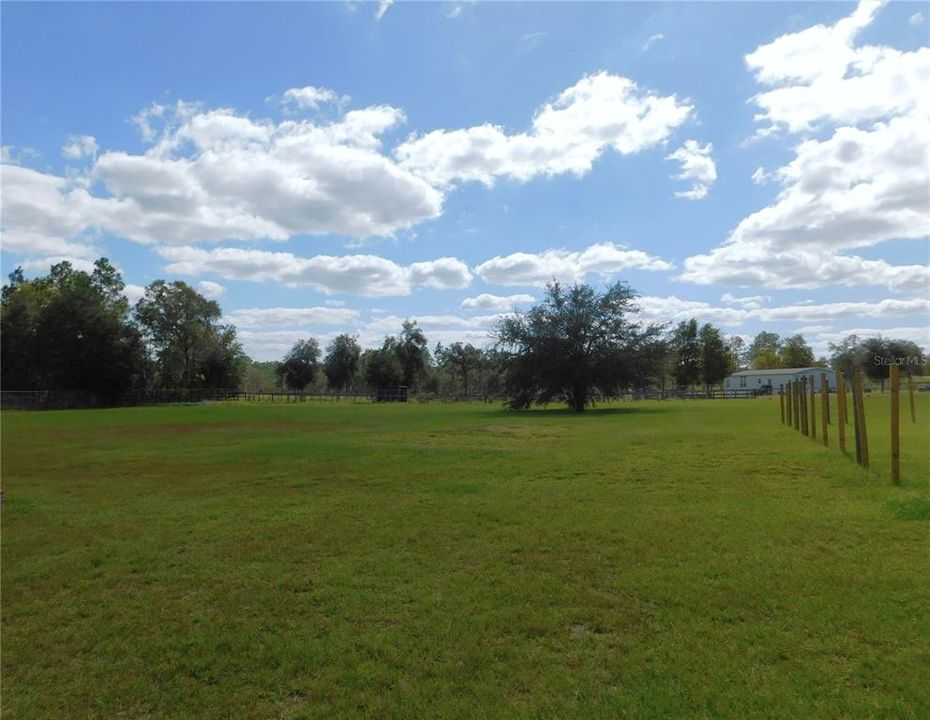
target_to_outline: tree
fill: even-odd
[[[862,366],[862,355],[861,339],[856,335],[850,335],[838,343],[829,342],[828,347],[831,353],[830,358],[830,364],[836,372],[844,375],[847,379],[851,379],[855,368]]]
[[[149,284],[135,308],[135,316],[147,340],[155,352],[160,384],[164,387],[207,387],[216,382],[223,383],[212,387],[237,387],[247,362],[237,341],[234,327],[220,325],[221,310],[216,302],[208,300],[182,281],[167,283],[162,279]]]
[[[778,367],[778,353],[780,345],[780,337],[777,333],[773,333],[762,331],[756,335],[749,347],[747,353],[747,358],[750,365],[753,369],[772,369]]]
[[[123,294],[124,287],[121,277],[106,258],[99,258],[91,274],[75,270],[69,262],[58,263],[51,268],[48,276],[27,281],[19,268],[11,274],[9,285],[4,288],[0,313],[3,387],[10,389],[88,390],[103,404],[114,404],[131,389],[140,385],[145,365],[144,346],[137,330],[127,319],[128,302]]]
[[[364,369],[364,377],[369,387],[376,390],[395,387],[403,383],[403,371],[396,353],[396,338],[387,337],[381,349],[367,351],[362,355],[361,362]]]
[[[357,341],[352,335],[342,334],[334,338],[328,346],[324,363],[324,371],[329,387],[344,392],[351,388],[358,373],[361,349]]]
[[[748,356],[748,350],[744,338],[738,335],[732,335],[727,340],[727,345],[732,361],[732,371],[749,365]]]
[[[718,329],[709,324],[704,324],[701,328],[699,335],[701,350],[701,374],[706,389],[723,382],[730,370],[732,365],[732,359],[721,333]]]
[[[681,387],[691,386],[697,383],[701,377],[701,349],[697,322],[694,317],[689,320],[680,322],[673,334],[672,343],[675,350],[675,362],[674,373],[676,386]]]
[[[801,334],[797,334],[787,338],[783,341],[778,349],[778,356],[779,366],[783,368],[800,368],[813,366],[814,362],[814,356],[813,351]]]
[[[416,321],[407,320],[403,322],[402,330],[394,345],[394,350],[401,368],[402,376],[401,384],[405,385],[410,388],[415,388],[429,365],[429,354],[426,337],[418,327]]]
[[[503,318],[496,328],[497,346],[507,357],[506,392],[510,406],[516,409],[528,408],[532,403],[563,401],[580,413],[591,403],[593,392],[612,397],[629,388],[640,373],[645,362],[643,348],[660,334],[659,326],[644,327],[628,318],[638,309],[635,303],[636,293],[623,282],[616,283],[600,294],[588,285],[578,284],[565,289],[558,281],[547,285],[542,301],[525,313],[519,313]]]
[[[440,366],[448,369],[460,380],[463,393],[468,396],[471,388],[470,383],[475,373],[479,371],[483,360],[481,351],[469,343],[456,342],[445,348],[437,344],[436,358]]]
[[[284,387],[301,391],[314,381],[320,366],[320,349],[316,340],[312,338],[306,340],[298,340],[278,366],[278,373]]]
[[[897,365],[904,374],[915,374],[921,371],[923,355],[921,348],[911,341],[874,337],[863,340],[860,344],[860,350],[858,356],[862,369],[871,380],[880,382],[882,391],[884,391],[884,381],[889,378],[891,365]]]

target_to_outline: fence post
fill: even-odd
[[[900,387],[899,368],[897,364],[893,364],[890,368],[891,418],[891,470],[892,482],[896,485],[900,484],[900,458],[899,451],[900,447],[899,428],[899,393]]]
[[[912,423],[916,423],[915,403],[914,396],[914,386],[913,379],[912,375],[908,374],[907,378],[908,382],[909,401],[910,407],[910,411]]]
[[[798,383],[798,404],[801,408],[801,433],[805,435],[810,435],[810,426],[808,425],[807,404],[807,380],[803,380]]]
[[[794,426],[797,431],[801,431],[801,420],[800,416],[801,412],[800,393],[800,384],[796,381],[792,381],[794,413]]]
[[[814,387],[814,376],[810,375],[811,399],[811,413],[810,422],[811,440],[817,440],[817,388]]]
[[[846,448],[845,437],[845,406],[846,402],[845,389],[845,383],[841,373],[836,373],[837,393],[837,414],[838,418],[837,425],[839,444],[840,450],[845,453]]]
[[[826,378],[826,374],[821,373],[821,405],[822,427],[822,441],[824,446],[828,446],[829,400],[829,385]]]
[[[857,437],[860,446],[858,454],[859,463],[864,467],[869,468],[869,456],[868,449],[867,432],[864,407],[864,396],[862,374],[862,370],[857,368],[854,375],[854,396],[856,401]]]
[[[786,408],[786,421],[789,427],[793,425],[792,408],[793,400],[791,384],[790,381],[782,385],[785,394]]]
[[[785,401],[784,392],[782,388],[779,389],[780,407],[781,423],[785,425]]]

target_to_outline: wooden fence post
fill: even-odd
[[[910,407],[910,411],[912,423],[916,423],[915,403],[914,396],[914,384],[912,375],[908,374],[907,378],[908,382],[909,401]]]
[[[826,374],[821,373],[821,400],[822,432],[822,441],[824,446],[828,446],[829,397],[829,385],[826,378]]]
[[[868,468],[869,466],[869,459],[867,433],[864,405],[864,396],[862,374],[862,370],[857,368],[854,375],[854,386],[853,390],[856,403],[857,437],[857,442],[859,446],[857,457],[862,466]]]
[[[813,378],[813,376],[809,377],[810,399],[810,423],[809,421],[810,438],[813,440],[817,440],[816,404],[816,390]]]
[[[796,430],[800,432],[801,428],[801,421],[800,384],[796,381],[792,381],[794,413],[794,426]]]
[[[780,407],[781,423],[785,425],[785,401],[783,389],[779,388]]]
[[[846,414],[845,407],[846,403],[845,384],[841,373],[836,373],[837,393],[837,425],[839,446],[841,451],[845,453],[846,448],[845,437],[845,418]]]
[[[826,412],[826,421],[829,425],[832,421],[832,414],[829,401],[825,404]],[[821,379],[822,383],[826,381],[826,374],[821,372]],[[829,384],[827,381],[827,392],[829,396]]]
[[[800,396],[798,404],[801,406],[801,432],[805,435],[810,436],[810,426],[808,423],[809,418],[807,412],[807,380],[803,380],[798,383],[798,389]]]
[[[793,402],[793,393],[790,381],[783,385],[786,396],[786,421],[789,426],[793,426],[792,408]]]
[[[890,368],[891,418],[891,475],[893,484],[900,485],[900,458],[899,451],[900,447],[899,428],[899,395],[900,387],[899,368],[897,364],[893,364]]]

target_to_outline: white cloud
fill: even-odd
[[[371,255],[360,255],[299,257],[287,252],[273,252],[232,248],[205,249],[186,246],[178,247],[166,246],[157,248],[158,254],[170,261],[166,271],[186,275],[216,274],[227,279],[260,282],[276,282],[291,286],[308,286],[326,294],[345,293],[370,297],[408,295],[415,287],[427,287],[440,289],[458,289],[466,287],[471,281],[471,274],[464,262],[453,258],[441,258],[437,260],[417,263],[404,267],[385,258]]]
[[[644,52],[649,50],[652,45],[659,41],[663,40],[665,36],[661,33],[657,33],[650,36],[646,41],[642,47],[642,49]]]
[[[341,97],[332,90],[325,88],[319,88],[312,86],[289,89],[283,93],[282,99],[285,104],[292,105],[302,108],[316,109],[322,104],[327,104],[339,102],[346,102],[350,99],[346,96]]]
[[[500,296],[487,293],[483,293],[476,296],[467,298],[460,303],[462,308],[470,310],[480,310],[501,313],[509,312],[515,308],[533,303],[535,299],[533,295],[525,294],[518,294],[506,296]]]
[[[754,295],[756,296],[735,296],[729,293],[725,293],[721,298],[721,301],[727,304],[737,304],[749,309],[761,307],[762,304],[771,300],[771,296]]]
[[[639,301],[644,317],[649,320],[663,322],[676,322],[695,317],[701,322],[708,322],[734,326],[750,322],[787,322],[792,321],[808,323],[819,321],[869,317],[874,318],[913,317],[930,314],[930,299],[886,299],[876,302],[844,302],[813,304],[796,304],[784,306],[764,307],[757,302],[742,303],[742,307],[719,307],[703,301],[684,300],[674,296],[663,297],[644,296]],[[750,298],[736,298],[724,296],[724,302],[746,300]]]
[[[378,22],[381,20],[389,8],[394,4],[394,0],[379,0],[378,5],[375,12],[375,18]]]
[[[475,268],[476,274],[488,283],[503,286],[543,286],[554,278],[562,282],[571,283],[580,281],[589,273],[607,276],[629,268],[658,271],[670,270],[672,266],[668,262],[639,250],[627,249],[620,245],[606,242],[593,245],[582,251],[572,251],[561,249],[553,249],[538,253],[515,253],[505,256],[498,256],[482,263]]]
[[[407,270],[410,284],[414,286],[438,289],[462,289],[471,284],[472,276],[466,264],[456,258],[444,257],[436,260],[412,263]]]
[[[853,46],[858,34],[871,23],[884,3],[862,0],[852,14],[829,26],[817,25],[796,33],[784,35],[746,56],[746,63],[760,84],[773,88],[755,95],[753,102],[761,109],[756,118],[774,128],[784,128],[792,132],[806,131],[824,121],[847,124],[856,124],[908,113],[927,103],[924,87],[930,82],[930,48],[920,48],[913,52],[903,52],[884,46]]]
[[[828,27],[820,25],[782,37],[747,56],[747,63],[761,83],[780,86],[753,99],[767,110],[758,118],[792,131],[805,131],[819,122],[850,122],[822,138],[804,140],[795,149],[795,159],[769,175],[756,173],[754,179],[771,178],[782,186],[773,203],[743,219],[719,248],[686,259],[682,279],[703,284],[722,283],[740,287],[811,288],[827,285],[883,285],[900,292],[925,293],[930,289],[930,268],[926,265],[893,265],[886,261],[866,259],[849,251],[893,240],[925,240],[930,233],[930,107],[924,88],[930,78],[930,48],[906,54],[887,47],[853,47],[857,33],[870,23],[880,5],[865,1],[849,16]],[[770,99],[776,93],[797,98],[796,105],[779,105]]]
[[[63,178],[46,174],[17,165],[3,164],[0,168],[0,183],[2,187],[2,243],[4,251],[36,257],[66,257],[90,260],[98,256],[99,250],[94,244],[94,237],[86,232],[94,220],[101,223],[113,201],[92,197],[84,187],[70,183]]]
[[[232,323],[238,327],[252,328],[257,327],[297,327],[321,325],[333,325],[354,324],[358,319],[359,315],[358,311],[346,308],[316,307],[296,308],[272,307],[270,308],[244,308],[231,311],[224,316],[224,322]]]
[[[925,17],[922,12],[917,12],[910,16],[908,20],[908,24],[912,26],[920,26],[924,21]]]
[[[157,136],[158,132],[155,126],[155,122],[164,118],[167,109],[166,105],[155,103],[153,102],[150,106],[142,110],[135,115],[129,118],[129,122],[135,125],[139,131],[140,135],[145,142],[153,142]]]
[[[225,292],[225,287],[218,283],[204,279],[197,284],[197,289],[200,294],[209,299],[216,299],[222,296]]]
[[[89,135],[70,135],[67,142],[62,148],[62,155],[66,158],[74,160],[78,160],[87,157],[94,157],[98,149],[98,144],[95,138]]]
[[[411,138],[397,147],[394,152],[402,167],[440,187],[446,187],[459,182],[478,181],[490,187],[500,177],[522,182],[538,177],[571,173],[581,177],[590,170],[594,161],[608,148],[625,155],[659,145],[692,114],[693,107],[675,96],[657,96],[641,89],[631,79],[602,72],[585,77],[536,111],[529,132],[509,134],[501,127],[489,124],[454,131],[438,130]]]
[[[132,305],[134,304],[144,296],[145,292],[145,287],[139,285],[126,283],[124,290],[124,294]]]
[[[682,170],[675,176],[676,179],[694,181],[690,190],[676,192],[674,196],[687,199],[704,199],[717,178],[716,165],[711,155],[713,147],[710,142],[702,146],[696,140],[690,139],[675,151],[667,156],[665,159],[679,161]]]
[[[771,179],[771,175],[765,172],[764,168],[760,166],[756,168],[751,177],[752,183],[759,185],[764,185]]]
[[[146,154],[106,151],[97,158],[89,177],[77,182],[4,164],[4,242],[25,245],[25,251],[62,253],[81,234],[107,231],[137,242],[186,244],[203,241],[236,240],[284,240],[299,234],[336,234],[356,238],[389,235],[441,214],[443,194],[381,154],[381,135],[405,119],[401,110],[387,106],[374,106],[348,112],[334,122],[318,124],[306,120],[256,121],[227,109],[205,110],[192,103],[180,103],[171,108],[147,109],[140,119],[154,144]],[[40,249],[40,243],[20,243],[16,239],[35,234],[42,227],[44,242],[57,244],[58,250]],[[88,194],[89,181],[101,181],[112,196],[105,199]],[[154,116],[165,124],[158,132],[149,123]]]
[[[450,19],[454,19],[460,17],[463,12],[463,6],[459,4],[455,5],[447,12],[446,17]]]

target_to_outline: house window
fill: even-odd
[[[745,376],[740,376],[739,381],[740,379],[740,388],[745,388],[746,386],[746,380]]]

